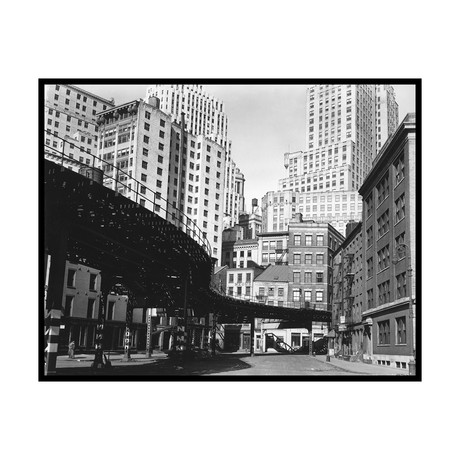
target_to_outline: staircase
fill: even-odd
[[[274,348],[277,352],[282,353],[293,353],[294,349],[280,338],[275,335],[276,334],[271,333],[267,333],[265,334],[266,338],[266,348]]]

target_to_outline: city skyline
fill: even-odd
[[[259,205],[264,194],[271,190],[278,190],[278,182],[284,171],[283,160],[284,152],[306,150],[306,88],[310,85],[288,84],[237,84],[215,85],[203,85],[204,91],[223,101],[228,119],[228,137],[232,144],[232,157],[245,177],[245,197],[247,205],[254,198],[258,199]],[[83,85],[76,83],[77,86],[104,98],[114,98],[117,105],[137,99],[146,97],[147,88],[152,85],[113,85],[108,84],[98,85]],[[399,121],[408,113],[415,111],[415,85],[392,85],[395,90],[397,102],[399,106]]]

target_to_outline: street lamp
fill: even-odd
[[[407,266],[406,270],[408,277],[408,285],[409,307],[409,318],[412,319],[412,355],[411,360],[409,363],[409,375],[416,375],[416,347],[415,314],[415,310],[413,305],[412,292],[412,269],[411,264],[410,249],[408,245],[404,243],[399,243],[395,249],[396,253],[394,257],[392,262],[396,265],[401,259],[400,254],[404,253],[407,259]]]

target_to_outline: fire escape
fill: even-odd
[[[353,282],[355,274],[353,271],[353,266],[354,254],[348,254],[344,256],[344,271],[344,307],[345,323],[349,328],[353,325],[354,321],[353,314],[353,310],[354,296],[352,290]]]

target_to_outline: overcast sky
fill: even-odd
[[[232,143],[232,156],[245,176],[245,194],[247,209],[253,197],[259,200],[268,191],[278,189],[278,179],[285,177],[285,170],[283,164],[283,154],[288,151],[304,150],[306,133],[306,85],[204,85],[204,89],[210,94],[222,100],[225,105],[225,111],[228,117],[228,135]],[[113,97],[118,104],[145,97],[148,85],[76,85],[105,98]],[[394,85],[397,101],[399,105],[399,120],[401,121],[407,113],[415,111],[415,88],[411,85]]]

